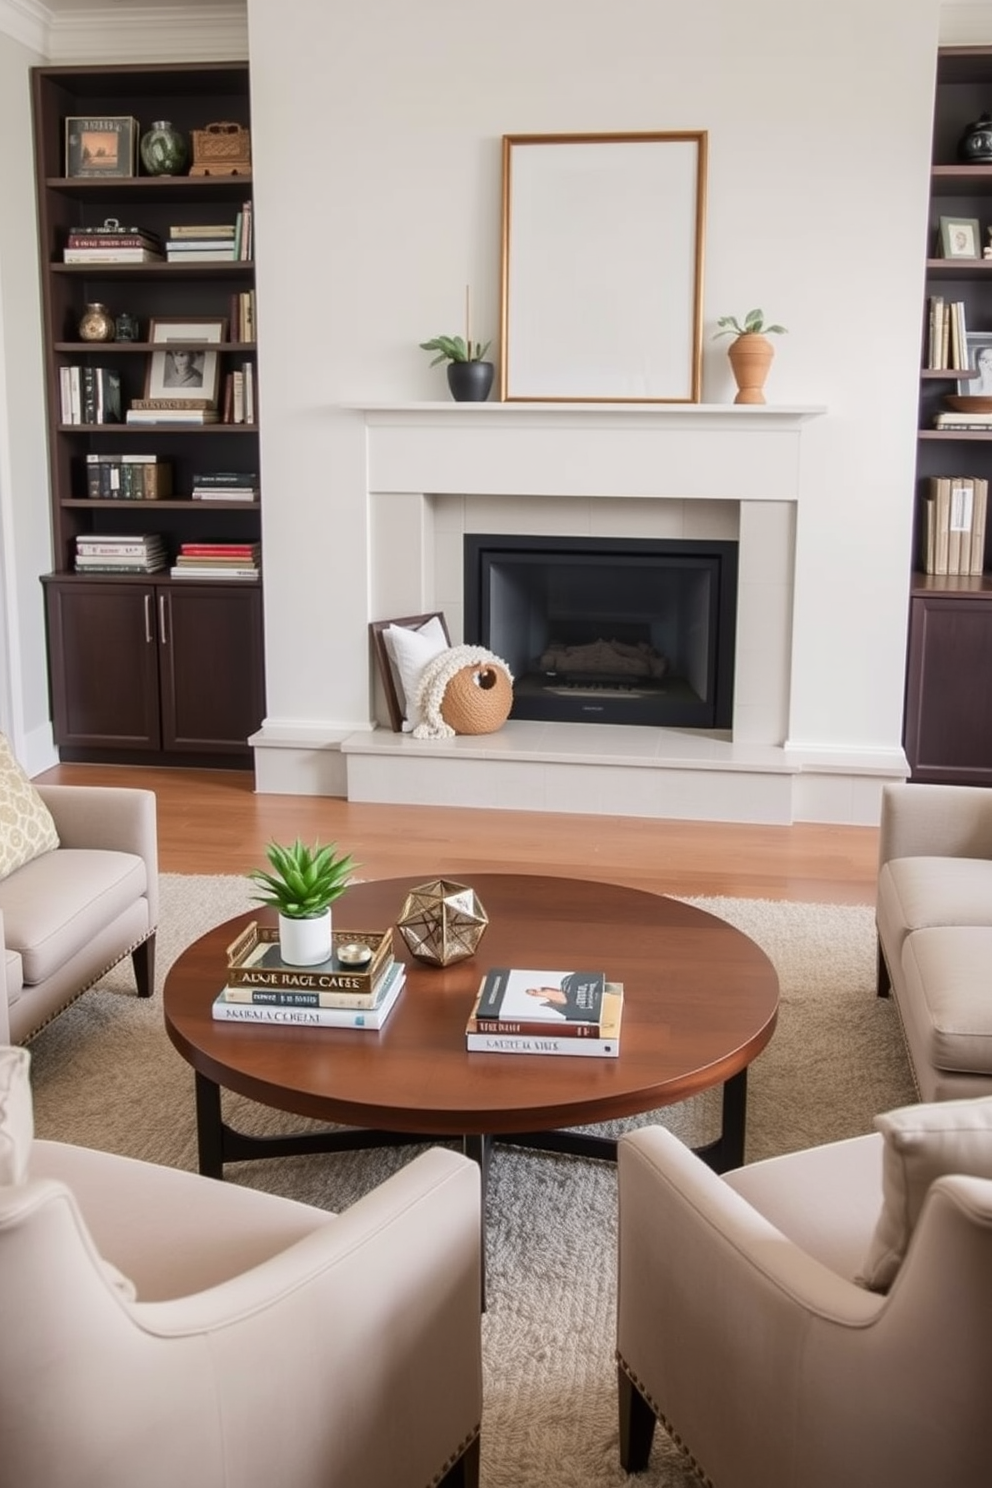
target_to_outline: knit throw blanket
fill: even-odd
[[[417,684],[415,698],[424,720],[413,729],[413,736],[417,738],[446,738],[455,736],[455,730],[444,721],[440,711],[446,688],[456,673],[468,666],[485,665],[500,667],[512,685],[513,677],[505,661],[484,648],[466,645],[458,645],[440,653],[426,664]]]

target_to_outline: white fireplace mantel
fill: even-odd
[[[372,402],[342,405],[363,418],[368,432],[368,490],[375,492],[419,491],[440,494],[464,494],[482,490],[509,494],[633,497],[660,499],[721,499],[795,502],[798,498],[798,440],[802,424],[828,411],[821,406],[679,404]]]

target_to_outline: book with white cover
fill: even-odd
[[[623,1007],[623,983],[607,983],[603,996],[600,1028],[597,1036],[577,1038],[559,1033],[550,1025],[547,1034],[528,1033],[524,1034],[478,1032],[469,1030],[466,1035],[466,1047],[469,1052],[483,1053],[617,1058],[620,1050],[620,1035]]]
[[[405,981],[406,969],[404,962],[395,961],[386,976],[392,979],[375,1007],[354,1009],[331,1007],[312,1007],[261,1005],[228,1000],[224,990],[214,1000],[211,1013],[214,1019],[234,1022],[316,1028],[350,1028],[377,1031],[384,1025],[397,1001]]]

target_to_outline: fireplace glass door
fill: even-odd
[[[465,642],[486,647],[506,662],[514,676],[513,718],[724,730],[731,728],[737,596],[737,543],[725,541],[519,537],[472,534],[464,539]]]

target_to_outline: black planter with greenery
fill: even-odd
[[[452,398],[457,401],[486,401],[491,390],[494,374],[494,364],[483,360],[491,342],[474,342],[467,336],[439,336],[420,344],[421,349],[436,353],[431,363],[432,367],[447,361],[447,379]]]
[[[452,398],[456,401],[486,401],[491,390],[494,374],[494,365],[490,362],[479,360],[470,361],[451,361],[447,367],[447,379]]]

